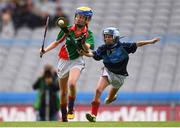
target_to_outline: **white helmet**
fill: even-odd
[[[108,27],[103,30],[103,35],[108,34],[108,35],[112,35],[115,42],[118,40],[119,40],[120,36],[120,33],[118,28],[112,27]]]

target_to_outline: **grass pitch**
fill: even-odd
[[[66,123],[54,121],[55,122],[49,122],[45,121],[47,122],[0,122],[0,127],[37,127],[67,127],[86,127],[180,127],[180,122],[98,122],[94,123],[86,122],[70,122]]]

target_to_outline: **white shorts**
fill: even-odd
[[[68,76],[69,75],[69,71],[74,68],[77,68],[81,71],[84,69],[85,65],[84,59],[81,57],[78,58],[74,60],[69,60],[59,59],[58,65],[58,69],[57,74],[59,78],[64,78]]]
[[[124,79],[127,77],[122,75],[116,74],[115,74],[111,72],[106,68],[104,67],[102,70],[102,75],[100,76],[107,76],[109,82],[113,87],[118,89],[119,88],[124,84]]]

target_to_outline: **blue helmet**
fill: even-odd
[[[118,28],[112,27],[108,27],[103,30],[103,35],[108,34],[108,35],[112,35],[114,40],[116,41],[119,40],[120,36],[120,33]]]
[[[76,10],[75,15],[80,14],[86,16],[87,16],[90,20],[93,15],[92,9],[88,7],[84,6],[80,7],[79,6]]]

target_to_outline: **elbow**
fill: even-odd
[[[139,47],[143,46],[143,44],[139,43],[138,42],[136,46]]]
[[[136,47],[140,47],[140,43],[136,43]]]

